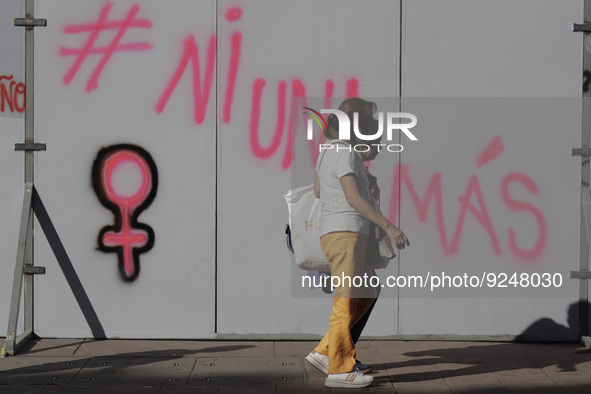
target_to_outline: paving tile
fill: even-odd
[[[188,386],[204,386],[208,385],[221,386],[264,386],[287,385],[301,385],[305,383],[304,361],[302,357],[290,357],[251,357],[246,363],[243,358],[237,357],[209,358],[198,358]]]
[[[569,358],[579,350],[581,350],[581,345],[577,344],[547,344],[525,343],[516,343],[514,345],[532,359],[553,359],[566,357]]]
[[[441,373],[434,362],[430,359],[421,358],[423,359],[411,360],[404,362],[395,362],[386,364],[388,374],[391,382],[398,393],[421,393],[446,394],[451,392]]]
[[[556,385],[549,385],[547,381],[527,381],[523,379],[522,380],[513,382],[509,381],[501,381],[511,394],[564,394],[565,392],[563,389]]]
[[[510,393],[498,378],[493,374],[488,366],[483,364],[462,366],[459,369],[457,364],[453,365],[445,364],[437,364],[447,384],[453,392],[464,392],[469,393],[473,392],[484,393]]]
[[[398,362],[392,362],[384,364],[388,374],[394,383],[399,382],[421,382],[431,380],[443,379],[443,377],[433,360],[429,359],[421,359],[417,360],[413,360]]]
[[[430,342],[416,341],[369,341],[370,345],[374,348],[381,354],[391,354],[402,355],[408,352],[418,352],[425,351],[426,347],[424,346]]]
[[[46,387],[42,392],[42,394],[61,394],[65,393],[66,394],[70,393],[75,394],[100,394],[102,389],[98,388],[76,387],[60,386],[58,387]],[[23,392],[28,393],[29,392]]]
[[[376,364],[382,362],[382,357],[376,348],[372,346],[372,343],[368,341],[359,341],[356,345],[356,349],[357,359],[362,362],[366,364]]]
[[[426,351],[430,356],[433,360],[438,361],[452,363],[456,362],[465,364],[468,363],[476,363],[482,361],[482,356],[475,352],[473,348],[469,347],[464,348],[450,348],[444,349],[438,348],[434,349],[430,349]]]
[[[41,394],[60,394],[64,393],[85,394],[157,394],[161,392],[161,387],[157,386],[151,387],[109,387],[103,388],[95,387],[97,388],[79,387],[65,387],[54,387],[46,388]],[[29,392],[23,392],[27,394]]]
[[[591,393],[591,373],[587,371],[582,371],[563,369],[564,366],[556,365],[551,365],[542,368],[543,373],[557,385],[561,387],[577,387],[586,386]]]
[[[512,359],[490,359],[485,362],[486,364],[495,375],[504,377],[507,379],[512,379],[516,381],[520,379],[523,380],[533,380],[538,381],[542,379],[548,379],[546,374],[536,366],[535,362],[529,359],[520,360]]]
[[[152,340],[89,340],[82,343],[76,354],[78,356],[99,357],[103,356],[128,358],[133,357],[152,357],[156,358],[175,357],[214,357],[222,353],[226,356],[237,357],[258,357],[274,355],[273,341],[198,341]]]
[[[382,384],[378,384],[374,381],[370,386],[364,388],[358,389],[353,390],[349,388],[348,389],[344,388],[334,388],[330,389],[330,393],[337,393],[342,394],[354,392],[371,392],[392,393],[396,393],[396,391],[392,385],[387,386]],[[326,392],[328,391],[328,388],[325,388]]]
[[[218,394],[276,394],[277,392],[275,386],[248,387],[241,387],[221,386],[219,389]]]
[[[0,394],[22,394],[24,393],[29,394],[39,394],[44,390],[45,386],[36,386],[14,385],[0,385]]]
[[[85,365],[89,361],[85,358],[67,357],[32,357],[10,356],[12,357],[0,358],[0,385],[64,385],[69,384]]]
[[[330,393],[330,389],[326,388],[323,382],[321,385],[317,385],[311,386],[312,385],[300,386],[276,386],[277,394],[303,394],[301,393],[310,394],[325,394]]]
[[[109,340],[105,341],[55,340],[34,340],[21,351],[21,355],[0,359],[0,393],[30,393],[34,394],[73,393],[122,393],[126,394],[145,393],[181,394],[197,392],[209,394],[258,393],[324,393],[351,392],[351,390],[329,389],[324,387],[325,375],[308,364],[302,357],[315,347],[316,341],[241,341]],[[540,344],[473,342],[419,341],[360,341],[357,345],[358,358],[373,366],[374,385],[360,391],[376,392],[445,394],[460,392],[484,394],[489,393],[549,394],[558,393],[591,394],[591,352],[577,344]],[[215,374],[196,368],[199,361],[207,362],[212,359],[225,361],[225,373],[220,367]],[[276,363],[287,359],[294,361],[291,366],[299,370],[296,379],[290,379],[281,368]],[[276,367],[280,370],[279,374],[271,373]],[[203,376],[211,378],[201,384]],[[229,376],[221,378],[229,370]],[[267,364],[258,362],[263,358]]]
[[[201,350],[197,355],[199,357],[219,357],[222,352],[224,357],[271,357],[275,355],[274,345],[274,341],[216,341],[214,342],[209,342],[209,347]]]
[[[422,345],[423,348],[435,350],[436,349],[455,349],[468,348],[474,346],[482,345],[484,342],[462,341],[419,341]],[[410,341],[411,345],[414,342]]]
[[[203,394],[217,394],[219,390],[219,386],[201,387],[182,387],[166,386],[161,388],[159,394],[192,394],[196,393]]]
[[[485,359],[504,359],[502,360],[515,359],[523,360],[529,357],[525,353],[512,343],[498,343],[494,344],[491,344],[487,346],[475,346],[472,348],[476,354]]]
[[[30,341],[18,352],[18,356],[40,357],[61,356],[73,356],[78,348],[83,342],[83,340],[63,339],[35,339]]]
[[[311,352],[315,347],[318,343],[318,341],[276,341],[274,349],[276,356],[304,356]]]
[[[390,375],[388,374],[388,370],[385,364],[374,363],[372,364],[371,365],[372,369],[368,374],[373,375],[374,379],[379,378],[386,378],[390,381]]]
[[[80,346],[76,353],[77,356],[100,357],[104,356],[129,358],[130,357],[152,357],[156,358],[169,357],[195,356],[191,352],[192,349],[188,349],[183,341],[149,341],[127,340],[86,340]],[[186,343],[193,345],[192,341]]]
[[[161,386],[153,386],[133,387],[127,386],[125,387],[108,387],[100,389],[100,394],[114,394],[118,393],[125,394],[157,394],[161,393]]]
[[[591,385],[589,384],[584,384],[578,385],[572,384],[565,386],[561,386],[561,390],[562,388],[568,394],[588,394],[591,390]]]
[[[404,367],[406,366],[432,364],[431,357],[426,351],[421,350],[422,348],[418,346],[412,348],[406,344],[403,344],[399,347],[388,346],[378,347],[374,345],[377,353],[379,362],[386,365],[390,368]]]
[[[309,363],[304,359],[304,366],[306,374],[305,377],[306,381],[309,386],[319,386],[324,387],[324,385],[327,375],[320,371]]]
[[[398,383],[394,385],[395,389],[398,394],[452,394],[451,390],[443,380],[439,381],[433,381],[426,383],[422,384],[412,383]]]
[[[73,381],[71,385],[93,387],[104,386],[185,386],[194,367],[195,359],[187,358],[172,359],[142,358],[99,358],[92,358],[85,367]]]

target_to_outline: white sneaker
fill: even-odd
[[[313,366],[325,374],[328,374],[329,358],[329,357],[321,354],[315,351],[312,351],[305,357],[308,362]]]
[[[338,388],[361,388],[369,386],[374,380],[372,376],[365,375],[356,368],[351,372],[347,373],[335,374],[329,374],[325,382],[325,387]]]

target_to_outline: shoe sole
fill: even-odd
[[[337,381],[329,381],[328,378],[325,382],[325,386],[331,388],[362,388],[370,386],[373,382],[373,379],[371,382],[361,383],[356,383]]]
[[[305,357],[308,362],[313,366],[320,371],[325,374],[328,374],[328,369],[326,366],[311,355],[310,354]]]

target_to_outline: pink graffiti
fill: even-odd
[[[107,21],[114,2],[109,2],[102,9],[96,22],[88,24],[65,26],[65,34],[72,34],[86,32],[90,34],[84,46],[80,48],[60,48],[60,56],[77,56],[75,61],[64,77],[64,83],[69,84],[89,55],[102,54],[103,56],[91,76],[86,88],[87,93],[98,87],[98,78],[114,52],[121,51],[138,51],[151,49],[152,45],[146,42],[128,43],[119,43],[129,28],[152,28],[152,22],[146,19],[136,19],[140,6],[133,5],[123,20]],[[253,84],[253,95],[250,125],[250,139],[252,152],[258,159],[266,159],[273,156],[284,141],[285,151],[282,162],[282,169],[290,168],[293,158],[293,139],[302,115],[299,107],[307,105],[306,88],[304,82],[297,78],[292,80],[290,110],[287,115],[287,81],[278,81],[278,110],[277,123],[272,141],[265,148],[259,139],[259,131],[261,111],[260,105],[266,80],[258,77]],[[163,113],[189,65],[191,66],[192,90],[195,123],[201,124],[205,119],[211,95],[216,64],[218,38],[215,34],[210,37],[208,42],[206,58],[200,57],[199,46],[194,35],[186,35],[179,62],[159,97],[154,110],[159,114]],[[234,30],[230,39],[231,50],[223,103],[222,119],[223,123],[230,123],[235,89],[240,70],[243,34]],[[346,82],[346,97],[359,97],[359,80],[352,76]],[[229,7],[225,14],[225,19],[230,23],[235,23],[241,20],[243,13],[242,7]],[[107,47],[97,47],[96,42],[103,31],[116,29],[116,35]],[[316,139],[309,141],[312,166],[318,157],[316,146],[324,141],[325,137],[321,135]],[[325,93],[325,108],[331,108],[334,82],[330,79],[326,82]]]
[[[224,106],[223,119],[225,123],[230,122],[231,118],[231,108],[233,100],[234,91],[239,64],[240,56],[242,33],[234,33],[231,39],[231,43],[232,49],[230,61],[230,66],[228,74],[228,81],[226,89]]]
[[[452,240],[450,252],[454,255],[457,251],[460,237],[463,230],[465,217],[467,210],[469,210],[472,214],[480,223],[489,235],[495,254],[500,255],[501,253],[501,248],[485,204],[479,182],[475,174],[470,178],[470,182],[464,195],[459,197],[459,201],[461,205],[461,209],[456,226],[456,230]],[[479,204],[479,210],[469,202],[473,193],[476,194],[477,200]]]
[[[263,148],[260,143],[259,133],[260,107],[263,89],[266,83],[263,79],[257,79],[254,84],[253,89],[253,101],[250,124],[250,141],[251,149],[255,156],[259,158],[267,158],[274,154],[281,142],[284,122],[285,119],[286,81],[281,81],[278,86],[277,100],[278,112],[277,123],[274,135],[270,145],[266,148]]]
[[[150,168],[146,162],[139,154],[130,151],[122,150],[113,154],[105,160],[103,168],[103,186],[107,199],[118,206],[121,214],[121,230],[117,232],[111,231],[105,233],[102,240],[105,246],[110,247],[121,246],[123,250],[123,263],[125,274],[129,277],[133,277],[135,273],[135,268],[133,256],[133,249],[140,248],[148,243],[148,235],[143,231],[139,231],[133,228],[131,222],[134,211],[147,197],[151,190],[152,186],[152,181]],[[114,189],[113,182],[113,176],[119,166],[129,163],[135,165],[140,169],[142,176],[141,186],[136,193],[130,196],[119,195]]]
[[[352,78],[347,81],[347,97],[359,97],[359,93],[358,89],[359,85],[358,81],[356,78]]]
[[[503,152],[504,148],[503,142],[500,136],[495,136],[491,143],[480,157],[479,157],[477,165],[479,167],[491,161]]]
[[[192,70],[194,109],[194,119],[197,124],[201,124],[204,120],[212,85],[216,57],[217,35],[210,37],[207,55],[207,63],[203,85],[201,86],[200,60],[198,46],[193,35],[186,37],[184,52],[180,62],[173,76],[158,101],[156,108],[156,113],[162,113],[172,94],[175,90],[190,61],[192,64]],[[231,109],[233,101],[235,86],[240,62],[242,35],[240,32],[235,32],[231,38],[231,48],[230,65],[227,80],[223,112],[223,122],[228,123],[231,119]],[[228,10],[226,14],[226,19],[230,22],[238,21],[242,15],[242,10],[239,6]]]
[[[445,227],[443,212],[441,180],[441,173],[435,173],[431,179],[423,200],[421,201],[415,189],[409,174],[410,171],[408,165],[404,165],[398,164],[394,174],[394,181],[392,195],[389,206],[389,219],[396,224],[396,217],[399,207],[400,187],[404,184],[409,192],[418,214],[420,222],[425,222],[428,208],[434,198],[438,232],[439,230],[441,244],[446,255],[450,254]]]
[[[282,168],[286,169],[290,167],[293,156],[293,138],[294,132],[293,130],[297,128],[297,123],[301,116],[300,108],[308,106],[305,86],[301,81],[296,79],[292,83],[292,93],[291,108],[288,123],[287,141],[286,152],[282,164]]]
[[[445,255],[457,255],[459,248],[461,236],[464,230],[464,224],[467,213],[471,213],[477,220],[488,236],[493,250],[496,255],[501,255],[501,245],[489,214],[477,175],[471,175],[465,193],[459,197],[460,209],[451,243],[448,239],[443,212],[441,173],[437,172],[432,177],[423,198],[420,198],[411,179],[409,165],[398,164],[395,173],[391,199],[389,205],[389,219],[395,223],[398,212],[402,186],[407,190],[416,209],[420,223],[425,223],[429,206],[434,204],[437,227],[441,246]],[[521,201],[516,201],[509,195],[508,188],[511,183],[518,182],[526,186],[533,195],[537,194],[537,186],[532,179],[521,173],[514,172],[505,176],[501,184],[501,194],[505,205],[511,212],[528,211],[536,218],[539,235],[535,246],[529,250],[520,248],[516,242],[516,232],[512,227],[508,231],[509,237],[508,242],[511,253],[522,260],[531,261],[539,257],[545,245],[547,230],[545,218],[541,211],[532,204]],[[502,151],[502,141],[500,137],[496,137],[481,158],[486,157],[481,163],[486,163],[498,156]],[[470,201],[474,195],[478,204],[474,206]]]
[[[176,88],[185,70],[190,62],[192,63],[193,90],[194,108],[194,119],[197,124],[201,124],[204,120],[213,80],[213,74],[215,66],[216,46],[216,37],[212,36],[209,41],[206,69],[203,90],[201,86],[201,81],[200,64],[198,48],[194,36],[190,35],[185,40],[185,47],[183,55],[179,64],[173,76],[159,100],[156,107],[157,113],[162,113],[170,97]]]
[[[254,82],[250,125],[250,143],[253,154],[260,159],[266,159],[272,156],[278,149],[283,139],[286,115],[286,82],[281,80],[278,84],[277,103],[278,117],[272,141],[267,148],[263,148],[260,143],[259,132],[262,94],[267,81],[260,78]],[[301,114],[301,107],[307,106],[306,88],[302,80],[294,79],[292,83],[292,92],[286,139],[286,148],[282,163],[283,170],[289,168],[293,159],[293,139]],[[311,164],[315,165],[318,155],[318,144],[325,142],[325,138],[322,134],[318,140],[315,139],[308,141],[311,155]],[[325,86],[325,96],[324,108],[331,108],[332,96],[334,88],[334,82],[329,79]],[[352,97],[358,94],[358,82],[356,78],[352,78],[347,81],[347,97]]]
[[[278,81],[277,106],[277,122],[272,140],[265,148],[260,141],[259,134],[262,95],[267,82],[264,78],[258,78],[253,83],[252,106],[249,128],[250,132],[250,143],[252,152],[258,159],[267,159],[275,154],[282,142],[286,140],[285,153],[282,162],[282,169],[290,168],[293,157],[293,149],[292,144],[294,133],[298,126],[298,122],[301,115],[298,106],[305,106],[307,101],[305,84],[297,78],[292,81],[291,105],[289,114],[286,113],[286,97],[287,83],[283,81]],[[190,35],[185,39],[184,52],[175,72],[158,100],[156,107],[156,113],[162,113],[191,61],[192,71],[194,110],[194,119],[197,124],[201,124],[204,120],[209,101],[215,67],[216,55],[217,36],[213,35],[210,39],[207,54],[207,67],[203,78],[201,74],[199,48],[194,36]],[[235,88],[240,66],[242,38],[242,32],[233,32],[231,38],[231,50],[226,84],[225,88],[222,120],[225,124],[230,122]],[[347,97],[359,96],[359,83],[357,78],[348,78],[346,85]],[[241,20],[243,11],[241,7],[231,7],[226,12],[225,17],[228,22],[235,22]],[[332,80],[328,80],[326,84],[325,97],[325,105],[329,109],[333,93],[334,85]],[[315,141],[309,141],[311,152],[313,164],[318,156]],[[286,118],[288,123],[286,137],[284,131]],[[325,140],[322,135],[319,140]]]
[[[231,22],[236,21],[240,19],[242,15],[242,9],[239,7],[231,7],[226,13],[226,19]]]
[[[64,30],[65,34],[74,34],[91,32],[88,39],[82,48],[69,48],[61,47],[59,52],[61,56],[77,56],[74,62],[63,78],[64,84],[68,85],[72,80],[89,55],[99,54],[103,55],[90,77],[86,87],[86,93],[98,88],[98,80],[104,68],[112,56],[115,52],[130,51],[144,51],[152,48],[151,44],[144,42],[120,44],[121,40],[129,28],[152,28],[152,22],[146,19],[134,19],[139,10],[139,6],[135,5],[131,7],[126,17],[122,20],[107,22],[108,17],[114,3],[109,2],[102,9],[98,19],[95,23],[87,24],[66,26]],[[108,46],[104,47],[95,47],[96,42],[103,31],[117,29],[116,33]]]
[[[230,122],[231,118],[231,108],[233,100],[234,91],[239,65],[241,50],[242,33],[236,32],[232,34],[231,41],[231,48],[230,67],[229,67],[225,97],[223,115],[223,121],[226,123]],[[238,7],[228,9],[226,15],[226,19],[230,22],[238,21],[242,15],[242,9]]]
[[[538,240],[532,249],[525,250],[517,246],[515,230],[512,228],[509,229],[509,241],[510,247],[514,254],[524,260],[529,261],[536,259],[541,253],[545,244],[547,231],[545,218],[538,208],[528,203],[514,200],[509,194],[509,185],[513,182],[519,182],[526,186],[532,194],[536,195],[538,191],[537,185],[530,178],[523,174],[517,173],[510,173],[502,180],[501,188],[503,200],[509,209],[513,212],[525,210],[533,214],[537,221],[539,232]]]

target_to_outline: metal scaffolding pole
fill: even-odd
[[[591,348],[591,339],[589,335],[589,279],[591,279],[591,273],[589,272],[590,262],[591,230],[591,197],[590,182],[591,132],[591,91],[583,89],[582,106],[582,135],[581,140],[582,148],[573,150],[572,155],[581,157],[581,197],[580,246],[580,260],[579,271],[571,271],[571,278],[579,280],[579,335],[582,343]],[[591,30],[591,0],[584,0],[584,24],[574,24],[574,32],[583,32],[587,41]],[[591,76],[591,74],[587,75],[591,69],[591,53],[583,44],[583,59],[584,77]]]
[[[4,346],[0,352],[1,356],[12,355],[32,338],[34,334],[34,275],[45,273],[44,267],[34,267],[33,241],[33,231],[34,221],[33,208],[34,172],[34,153],[45,149],[45,144],[35,143],[34,126],[34,35],[35,27],[46,26],[46,19],[34,19],[34,0],[25,0],[25,18],[14,18],[14,26],[25,27],[25,142],[15,144],[15,151],[23,151],[25,156],[24,175],[25,186],[16,261],[14,269],[14,276],[7,334]],[[24,280],[24,297],[23,301],[24,313],[24,332],[17,336],[18,320],[23,282]]]

